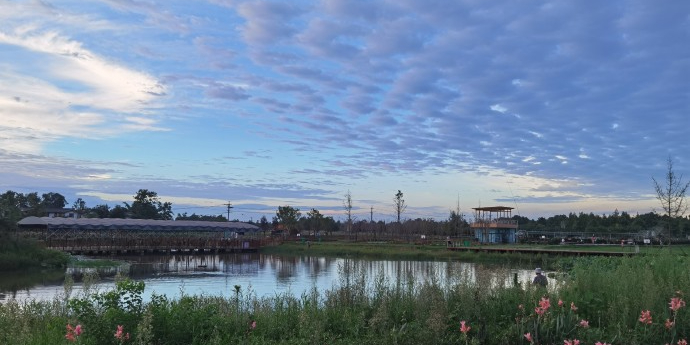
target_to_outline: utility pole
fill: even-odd
[[[229,223],[230,219],[230,212],[232,208],[234,208],[230,202],[229,203],[229,200],[227,204],[223,204],[223,205],[227,206],[227,220]]]
[[[371,207],[370,212],[370,222],[373,223],[373,207]]]

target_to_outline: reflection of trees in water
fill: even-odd
[[[289,282],[295,279],[305,278],[314,278],[322,275],[332,270],[332,266],[340,259],[321,257],[302,256],[304,257],[291,256],[261,255],[259,262],[260,269],[263,270],[267,268],[274,272],[279,282],[284,283]]]
[[[133,259],[127,258],[125,259],[130,262],[130,276],[143,276],[161,273],[192,273],[215,272],[222,272],[234,274],[257,274],[259,270],[258,254],[244,254],[186,254],[138,256]]]

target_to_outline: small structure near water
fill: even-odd
[[[516,243],[517,239],[516,233],[518,228],[518,224],[517,220],[512,219],[512,207],[498,206],[484,207],[473,208],[475,211],[475,221],[469,225],[474,233],[475,238],[481,243]]]

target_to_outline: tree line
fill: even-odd
[[[406,206],[402,191],[398,190],[393,199],[393,206],[396,213],[396,221],[392,222],[354,219],[351,215],[353,204],[352,197],[349,192],[345,196],[344,206],[346,217],[344,222],[322,214],[319,210],[312,208],[304,214],[298,208],[291,206],[279,206],[275,214],[270,221],[264,215],[256,222],[248,221],[258,226],[265,232],[272,231],[292,235],[300,234],[311,235],[320,235],[341,232],[352,236],[373,237],[417,238],[421,235],[436,236],[473,237],[469,222],[465,215],[455,210],[450,211],[448,218],[440,221],[430,218],[401,219]],[[588,213],[570,213],[532,219],[518,215],[511,217],[518,222],[520,230],[547,232],[583,232],[595,234],[630,233],[670,227],[670,236],[676,238],[690,235],[690,217],[678,216],[674,217],[653,212],[633,215],[615,210],[611,215]],[[161,201],[156,192],[141,188],[133,197],[133,202],[112,206],[101,204],[89,208],[80,197],[73,203],[71,208],[87,218],[118,218],[207,221],[229,221],[224,215],[202,215],[182,213],[173,218],[172,203]],[[40,195],[36,192],[24,194],[11,191],[0,194],[0,221],[4,228],[13,228],[20,219],[27,216],[43,216],[48,209],[63,209],[69,204],[62,194],[51,192]]]

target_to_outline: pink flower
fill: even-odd
[[[564,345],[579,345],[580,343],[580,341],[576,339],[571,339],[573,340],[564,340]]]
[[[549,309],[550,306],[550,302],[548,298],[542,297],[539,303],[540,308],[544,309],[545,311]]]
[[[123,334],[123,326],[118,324],[116,333],[114,335],[115,338],[120,340],[122,340],[120,341],[127,340],[130,338],[130,334],[128,333]]]
[[[641,311],[639,321],[644,324],[652,324],[652,319],[651,312],[648,310],[644,311]]]
[[[536,307],[535,309],[535,313],[536,313],[540,316],[542,316],[545,312],[546,310],[539,307]]]
[[[579,323],[579,325],[583,328],[589,328],[589,324],[587,320],[582,319]]]
[[[460,330],[463,334],[467,334],[470,330],[472,328],[466,325],[466,321],[461,321],[460,324]]]
[[[675,324],[675,322],[670,320],[671,319],[666,319],[665,323],[665,327],[668,329],[671,329]]]
[[[570,308],[573,312],[577,311],[578,308],[575,306],[574,302],[571,302],[571,304]]]
[[[529,332],[524,334],[525,339],[529,342],[532,343],[533,341],[531,333],[530,334]]]
[[[684,339],[682,339],[678,341],[677,344],[678,345],[688,345],[688,342]]]
[[[561,299],[559,299],[558,304],[559,307],[563,307],[564,303]]]
[[[72,342],[76,341],[76,336],[79,336],[81,333],[81,327],[79,324],[76,329],[76,330],[70,325],[72,324],[67,324],[66,328],[67,332],[65,336],[65,339]]]
[[[612,345],[609,343],[607,343],[603,342],[605,343],[600,342],[596,342],[595,345]]]
[[[250,326],[251,329],[255,329],[256,327],[256,321],[252,321],[251,325]]]
[[[679,309],[685,306],[686,304],[684,300],[682,298],[674,297],[675,298],[671,298],[671,300],[669,304],[670,305],[670,309],[675,312]]]

